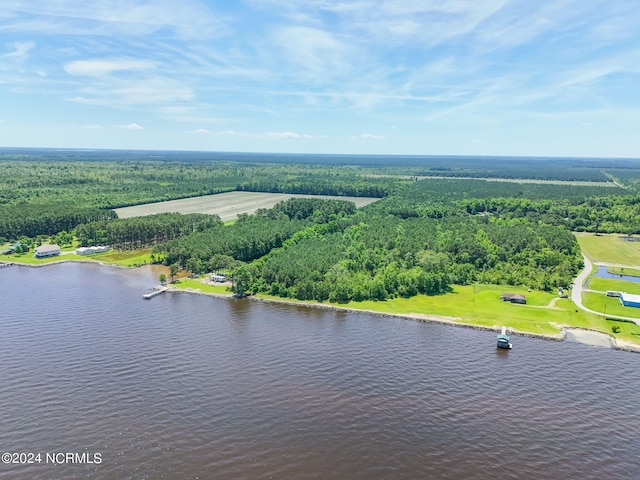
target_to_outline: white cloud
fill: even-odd
[[[330,32],[314,28],[301,26],[292,26],[290,27],[279,27],[275,34],[274,41],[276,46],[283,51],[283,60],[288,63],[313,75],[321,74],[325,77],[331,77],[343,74],[351,70],[353,63],[354,47]]]
[[[131,123],[127,125],[115,125],[114,128],[118,128],[127,130],[136,131],[145,130],[145,128],[141,126],[136,123]]]
[[[370,133],[364,133],[359,135],[353,136],[350,138],[357,139],[382,139],[385,137],[384,136],[372,134]]]
[[[288,131],[276,132],[256,133],[242,132],[231,130],[216,131],[215,133],[220,135],[237,136],[255,138],[263,138],[286,139],[321,139],[328,138],[324,135],[318,135],[304,134]]]
[[[75,76],[91,76],[98,77],[121,71],[138,71],[151,70],[156,68],[156,63],[148,60],[141,60],[130,58],[119,58],[117,59],[99,59],[77,60],[64,65],[64,70],[69,74]]]
[[[174,35],[187,39],[214,37],[227,30],[219,15],[214,13],[208,5],[196,0],[181,0],[179,9],[173,0],[137,0],[133,2],[125,0],[93,0],[89,2],[62,0],[30,0],[26,2],[19,0],[4,0],[0,9],[0,15],[7,13],[13,16],[12,21],[0,29],[9,32],[32,32],[67,35],[102,35],[111,37],[122,36],[131,37],[148,35],[168,27]]]
[[[289,132],[285,131],[286,132],[269,132],[263,135],[266,137],[277,138],[300,138],[301,136],[302,135],[293,132]]]
[[[0,57],[14,58],[18,58],[27,56],[30,51],[36,46],[36,42],[32,41],[17,41],[12,44],[14,51],[0,55]]]
[[[207,134],[211,133],[210,131],[204,128],[200,128],[193,131],[193,133],[200,134]]]

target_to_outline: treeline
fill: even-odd
[[[381,198],[388,194],[391,188],[389,184],[393,183],[388,179],[367,179],[360,177],[345,178],[327,177],[319,176],[315,178],[289,180],[285,182],[277,178],[259,179],[237,185],[236,190],[245,191],[279,193],[324,195],[366,197],[374,197]]]
[[[0,207],[0,237],[7,239],[17,239],[23,237],[35,237],[39,235],[53,235],[63,231],[72,231],[78,224],[97,221],[106,221],[117,218],[115,211],[93,207],[69,205],[62,203],[52,203],[47,202],[40,204],[31,204],[21,203]]]
[[[196,214],[163,213],[149,216],[97,221],[78,225],[75,231],[78,240],[81,246],[102,245],[110,245],[115,248],[126,249],[133,249],[147,247],[176,238],[205,230],[222,226],[223,224],[218,215]]]
[[[622,233],[633,234],[640,233],[640,196],[636,195],[632,196],[617,196],[591,197],[578,204],[572,204],[566,201],[532,200],[528,199],[502,198],[476,199],[459,202],[459,206],[464,209],[467,213],[476,215],[487,214],[495,215],[505,218],[520,218],[525,217],[532,221],[537,221],[554,225],[563,225],[573,231],[601,233]]]
[[[544,184],[523,184],[503,182],[491,182],[480,180],[458,180],[428,179],[398,189],[386,198],[364,208],[367,212],[386,213],[402,218],[441,218],[449,216],[487,215],[502,218],[526,218],[533,222],[562,226],[575,231],[610,233],[640,233],[640,195],[629,195],[627,191],[616,187],[579,186]]]

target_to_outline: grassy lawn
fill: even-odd
[[[68,260],[92,262],[93,261],[99,261],[104,263],[132,267],[151,263],[151,249],[142,249],[144,250],[126,251],[113,251],[85,256],[81,256],[74,253],[44,258],[35,258],[32,251],[22,254],[4,255],[0,255],[0,261],[15,262],[33,265],[38,265]],[[63,252],[76,250],[73,248],[64,248]]]
[[[607,269],[608,273],[616,275],[624,275],[629,276],[640,277],[640,268],[636,269],[637,268],[612,267],[608,267]]]
[[[596,311],[605,313],[608,315],[616,315],[640,319],[640,309],[633,307],[626,307],[622,305],[617,297],[607,297],[604,293],[587,292],[583,292],[583,302],[587,307]]]
[[[201,292],[232,295],[232,291],[231,293],[226,285],[211,285],[202,283],[201,281],[202,277],[194,279],[188,278],[183,278],[178,280],[170,285],[185,290],[187,289],[200,290]]]
[[[367,309],[391,313],[416,313],[441,315],[459,318],[461,322],[487,326],[507,326],[521,331],[542,334],[556,334],[560,331],[557,325],[592,328],[599,323],[598,317],[575,309],[570,299],[558,299],[554,309],[546,308],[535,308],[548,305],[555,295],[543,292],[527,292],[526,290],[509,287],[489,285],[476,285],[474,286],[455,286],[453,293],[437,296],[418,296],[408,299],[397,298],[384,302],[371,302],[352,303],[347,306],[360,309]],[[502,293],[507,291],[513,293],[521,293],[527,295],[527,305],[519,305],[501,301],[499,298]]]
[[[583,302],[587,307],[597,311],[606,312],[606,314],[636,318],[640,318],[640,309],[631,307],[626,307],[622,306],[617,297],[608,297],[604,294],[589,292],[583,294]],[[627,322],[609,320],[604,322],[610,334],[617,338],[621,338],[628,341],[640,344],[640,326],[636,324]],[[612,333],[612,326],[619,326],[621,331],[617,334]]]
[[[462,322],[486,326],[503,325],[524,332],[543,334],[554,334],[559,332],[559,326],[592,329],[640,345],[640,326],[630,323],[607,321],[601,316],[591,314],[577,309],[570,299],[557,299],[555,309],[535,307],[548,304],[556,295],[540,292],[530,292],[513,288],[490,285],[477,285],[473,286],[454,286],[454,293],[438,296],[418,296],[408,299],[398,298],[383,302],[352,302],[345,306],[352,308],[399,314],[420,313],[456,317]],[[528,305],[513,304],[499,300],[500,294],[506,291],[527,294]],[[640,311],[627,307],[622,307],[616,299],[609,298],[611,308],[607,302],[607,313],[614,313],[615,303],[624,310],[625,316],[635,316],[627,310],[636,310],[636,316]],[[619,325],[621,330],[617,335],[612,332],[612,325]],[[603,302],[604,295],[592,294]],[[594,305],[594,310],[603,310],[603,306]]]
[[[574,233],[584,254],[592,261],[632,266],[640,266],[640,244],[633,242],[627,242],[620,239],[620,234],[595,235],[591,233]]]
[[[90,258],[96,260],[106,263],[124,266],[137,266],[152,263],[151,258],[152,248],[147,249],[124,251],[111,251],[99,254],[91,255]]]
[[[588,289],[604,292],[608,290],[620,291],[623,292],[640,295],[640,283],[614,279],[606,279],[598,277],[591,277],[588,285]]]

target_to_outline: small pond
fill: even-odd
[[[640,277],[625,275],[615,274],[609,273],[606,266],[599,266],[597,272],[593,275],[601,278],[614,279],[628,281],[640,283]]]

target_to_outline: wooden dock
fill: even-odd
[[[167,291],[169,287],[159,287],[161,288],[156,288],[154,291],[143,295],[144,300],[145,299],[150,299]]]

